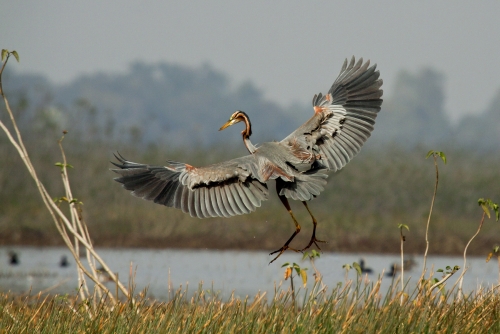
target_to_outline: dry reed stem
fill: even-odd
[[[77,264],[77,269],[79,285],[79,294],[82,299],[89,298],[91,295],[86,282],[85,275],[96,284],[96,291],[100,298],[103,293],[110,297],[111,304],[116,304],[117,302],[108,289],[99,281],[95,267],[95,259],[99,262],[125,296],[134,302],[129,292],[118,279],[103,260],[94,250],[90,240],[88,230],[75,205],[72,194],[66,167],[67,165],[61,138],[59,145],[64,162],[61,169],[62,180],[70,210],[70,219],[60,210],[39,179],[35,169],[30,159],[14,116],[7,98],[4,93],[1,78],[6,65],[10,56],[8,52],[6,58],[0,70],[0,92],[17,138],[16,140],[4,123],[0,120],[0,127],[4,132],[11,143],[17,151],[31,176],[34,180],[41,197],[53,220],[57,229],[73,256]],[[79,242],[85,247],[91,272],[86,269],[79,259]],[[71,241],[67,231],[74,237],[74,245]],[[94,302],[94,310],[97,306],[95,303],[95,298],[91,298]],[[92,316],[90,309],[87,308],[88,312]]]

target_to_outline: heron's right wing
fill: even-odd
[[[131,162],[119,155],[116,156],[118,163],[112,163],[119,168],[111,170],[120,175],[115,180],[123,185],[124,189],[131,190],[133,195],[163,205],[180,209],[194,217],[202,218],[215,217],[228,217],[250,213],[260,206],[262,201],[268,198],[268,190],[266,184],[258,180],[253,173],[256,163],[252,156],[248,156],[205,167],[194,167],[184,163],[169,161],[169,166],[154,166]]]
[[[382,102],[382,79],[379,79],[380,73],[376,69],[376,65],[369,67],[370,61],[363,63],[362,57],[357,62],[353,56],[349,63],[346,59],[337,78],[326,95],[320,94],[313,96],[313,106],[315,113],[310,119],[282,141],[291,145],[299,145],[304,149],[310,150],[321,157],[321,161],[329,170],[336,171],[345,166],[360,150],[365,141],[370,137],[377,115],[380,110]]]

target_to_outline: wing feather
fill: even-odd
[[[217,202],[218,207],[224,217],[231,217],[231,215],[228,211],[224,205],[223,198],[222,200],[223,195],[221,193],[221,187],[215,187],[214,189],[216,194]]]
[[[196,216],[195,199],[195,195],[193,190],[188,189],[188,211],[191,216]]]
[[[197,212],[197,216],[202,218],[206,218],[210,216],[209,215],[205,206],[204,187],[202,188],[200,188],[196,191],[195,192],[197,196],[195,197],[199,208],[199,211]]]
[[[181,198],[181,210],[185,213],[189,213],[189,208],[188,204],[189,196],[189,189],[186,187],[180,187],[178,188],[182,189]]]
[[[232,198],[230,199],[229,200],[228,195],[226,192],[226,187],[220,187],[219,190],[220,190],[221,196],[223,203],[224,207],[230,216],[232,216],[239,215],[233,209],[231,204],[232,200]]]
[[[243,202],[239,193],[236,185],[235,184],[231,184],[230,186],[229,184],[229,188],[232,193],[233,197],[234,198],[237,205],[242,213],[243,214],[251,213]]]
[[[260,207],[260,202],[259,200],[251,189],[249,184],[242,184],[241,186],[247,197],[251,202],[254,207]]]
[[[208,187],[209,196],[212,206],[214,210],[215,214],[214,216],[223,217],[225,216],[219,208],[217,201],[216,191],[216,187],[210,187],[209,189]]]
[[[247,195],[241,184],[235,184],[235,186],[239,194],[242,201],[249,212],[253,211],[255,210],[255,206],[252,204]]]
[[[208,214],[207,217],[217,217],[217,215],[214,210],[212,204],[210,197],[209,190],[208,188],[204,187],[200,190],[204,193],[203,196],[205,200],[205,205],[207,213]]]

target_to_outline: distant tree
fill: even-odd
[[[446,139],[451,134],[452,126],[444,111],[444,76],[434,69],[426,68],[415,74],[404,71],[400,72],[396,79],[395,89],[390,98],[385,100],[378,121],[376,135],[385,141],[393,141],[404,146],[419,144],[433,145]]]
[[[454,138],[462,147],[481,151],[486,150],[494,150],[498,151],[500,148],[500,90],[499,88],[492,101],[485,111],[476,115],[469,115],[463,118],[459,123],[454,132]]]
[[[279,105],[265,100],[263,94],[250,82],[245,82],[233,90],[227,77],[206,64],[194,69],[188,67],[166,63],[148,64],[137,62],[132,65],[126,74],[97,74],[81,77],[57,90],[56,98],[59,103],[66,105],[82,100],[91,101],[98,111],[97,120],[109,124],[111,118],[116,129],[113,133],[123,135],[131,141],[141,143],[159,142],[168,143],[173,146],[210,145],[218,140],[217,130],[235,110],[240,109],[248,112],[255,127],[255,135],[258,141],[273,139],[280,139],[292,131],[297,124],[290,122]],[[131,128],[135,134],[131,136]]]
[[[10,82],[7,88],[12,105],[18,112],[19,127],[31,130],[25,133],[27,137],[54,139],[50,136],[43,136],[42,132],[68,130],[82,141],[111,140],[128,145],[157,145],[175,148],[192,147],[206,147],[225,141],[225,146],[241,147],[238,131],[219,134],[217,130],[236,109],[247,111],[254,126],[254,141],[258,143],[271,140],[280,140],[308,119],[313,112],[309,101],[291,101],[286,105],[267,100],[263,92],[249,80],[236,85],[223,73],[205,63],[195,68],[163,62],[152,64],[137,62],[132,64],[125,73],[98,73],[80,76],[71,82],[60,85],[52,84],[45,76],[7,71],[4,78]],[[427,68],[415,73],[401,71],[396,78],[393,92],[386,92],[385,100],[376,122],[375,140],[367,144],[372,145],[394,142],[403,147],[422,145],[435,147],[446,142],[459,143],[461,147],[479,149],[497,149],[500,141],[500,89],[485,112],[463,118],[457,127],[452,126],[444,110],[444,75],[433,69]]]

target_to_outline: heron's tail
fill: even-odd
[[[280,194],[285,196],[294,200],[307,201],[312,199],[319,195],[323,191],[325,186],[327,182],[326,179],[328,176],[325,169],[315,169],[295,176],[294,182],[289,182],[279,181],[282,179],[277,179],[277,182],[280,182],[280,188],[281,186]]]

